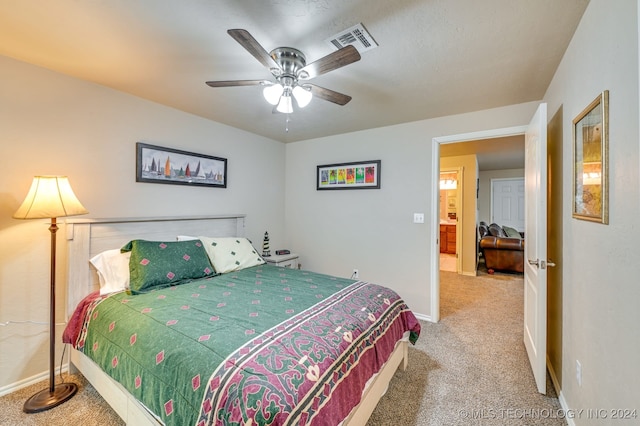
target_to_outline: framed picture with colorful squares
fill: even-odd
[[[380,189],[381,160],[372,160],[370,161],[364,161],[323,165],[317,165],[317,181],[316,190],[322,190],[361,189]]]

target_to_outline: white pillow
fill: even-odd
[[[100,294],[102,295],[114,292],[125,290],[129,288],[129,261],[131,252],[120,253],[120,249],[106,250],[90,259],[90,263],[96,268],[100,284]]]
[[[182,235],[178,235],[176,238],[177,241],[188,241],[200,239],[198,237]]]
[[[248,239],[244,238],[228,237],[215,238],[209,237],[197,237],[202,241],[206,251],[214,268],[217,273],[224,273],[238,270],[253,266],[264,264],[265,262],[252,246]]]

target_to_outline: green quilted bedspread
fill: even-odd
[[[328,414],[318,415],[322,407],[326,408],[338,423],[360,399],[360,393],[368,377],[379,369],[404,333],[410,330],[412,343],[416,340],[421,326],[397,294],[385,287],[309,272],[262,265],[227,274],[136,295],[117,293],[94,301],[89,308],[75,346],[90,358],[168,425],[305,424],[329,421]],[[350,390],[341,384],[353,369],[358,391]],[[331,401],[329,395],[335,389],[339,397]]]
[[[254,337],[315,304],[321,299],[353,283],[353,281],[304,271],[293,271],[268,265],[263,265],[224,275],[137,295],[117,293],[103,300],[89,313],[91,326],[80,338],[78,346],[87,355],[168,424],[183,425],[195,424],[202,398],[210,373],[236,349]],[[186,376],[191,380],[177,380]]]

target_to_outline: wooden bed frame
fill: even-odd
[[[67,219],[66,224],[66,237],[68,245],[68,274],[67,319],[71,316],[78,303],[87,295],[99,289],[99,282],[95,270],[90,267],[89,259],[103,251],[121,247],[133,239],[162,240],[175,240],[177,235],[202,235],[222,237],[235,236],[244,236],[244,225],[245,215],[236,214],[231,215],[146,218],[92,219]],[[70,372],[79,372],[89,381],[105,400],[128,425],[157,425],[162,423],[123,387],[100,369],[93,361],[77,350],[70,349]],[[388,384],[398,367],[406,369],[408,358],[408,342],[404,340],[397,343],[396,348],[379,373],[372,378],[363,392],[361,403],[353,409],[343,425],[364,425],[386,391]]]

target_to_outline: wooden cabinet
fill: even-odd
[[[456,224],[440,224],[440,253],[456,254]]]
[[[447,227],[447,253],[454,254],[456,253],[456,226],[454,225],[446,225]]]

